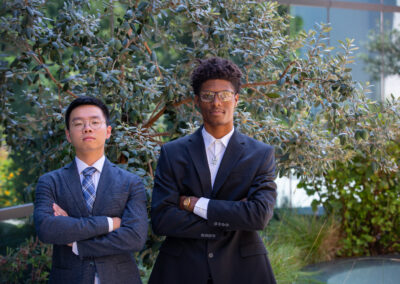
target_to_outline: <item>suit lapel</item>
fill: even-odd
[[[235,130],[229,142],[222,159],[219,169],[217,173],[212,192],[212,197],[215,197],[217,193],[229,175],[231,171],[241,156],[244,149],[244,145],[245,143],[240,134],[237,130]]]
[[[81,214],[81,216],[89,216],[89,214],[84,197],[82,192],[82,188],[78,171],[76,164],[75,159],[71,163],[64,167],[64,170],[63,175],[64,181],[74,200]]]
[[[93,206],[93,212],[92,210],[93,215],[97,215],[95,213],[99,209],[107,207],[104,203],[107,199],[107,195],[111,193],[109,189],[113,188],[112,187],[113,179],[114,181],[117,177],[113,176],[113,167],[116,165],[112,164],[106,157],[104,164],[100,177],[96,192],[96,197]]]
[[[192,134],[189,138],[188,150],[192,159],[194,165],[198,174],[201,184],[202,192],[204,197],[211,198],[211,178],[206,155],[205,149],[204,142],[201,132],[202,126],[196,132]]]

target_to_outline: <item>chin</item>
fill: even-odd
[[[214,121],[212,122],[208,122],[207,124],[213,127],[224,126],[228,125],[229,123],[224,122],[220,121]]]

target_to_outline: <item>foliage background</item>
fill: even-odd
[[[15,205],[22,199],[19,194],[15,189],[15,184],[14,182],[15,178],[19,176],[22,169],[19,169],[15,172],[12,171],[13,165],[13,161],[8,158],[8,153],[4,147],[0,147],[0,208]]]
[[[244,72],[244,83],[235,117],[236,127],[242,132],[275,146],[279,177],[291,173],[302,179],[309,193],[321,193],[313,205],[323,204],[340,216],[344,242],[349,242],[345,254],[372,254],[384,251],[373,249],[392,243],[390,251],[398,251],[398,232],[393,225],[382,222],[359,224],[360,216],[368,216],[368,209],[388,200],[350,198],[354,192],[368,190],[360,184],[354,187],[351,175],[355,173],[362,176],[364,164],[356,163],[361,157],[367,161],[374,174],[391,178],[398,170],[398,161],[393,154],[391,145],[399,142],[399,101],[394,99],[384,103],[369,101],[365,96],[368,86],[353,81],[348,64],[354,62],[353,53],[357,49],[349,38],[339,42],[340,48],[336,50],[326,44],[329,26],[321,25],[308,32],[290,30],[292,20],[285,9],[270,1],[128,1],[110,2],[78,0],[48,2],[41,0],[1,2],[0,17],[1,44],[0,79],[1,112],[0,120],[12,160],[21,170],[29,186],[18,186],[19,193],[32,198],[34,184],[40,175],[70,162],[74,154],[64,137],[63,113],[66,107],[77,95],[91,95],[103,99],[111,110],[113,133],[106,150],[110,160],[143,177],[150,201],[153,176],[160,147],[163,143],[192,132],[201,122],[192,100],[189,77],[198,59],[214,56],[229,58],[237,63]],[[160,243],[160,238],[150,233],[146,248],[141,252],[140,261],[144,266],[151,266]],[[399,197],[399,188],[390,184],[379,189],[379,194],[391,192],[391,198]],[[350,169],[344,184],[338,184],[334,173]],[[378,212],[382,221],[386,212],[382,203]],[[348,203],[355,204],[356,210],[346,210]],[[390,204],[397,213],[400,205],[394,202]],[[367,227],[369,237],[365,237],[365,230],[359,231],[360,227]],[[343,206],[334,205],[337,197]],[[377,236],[385,231],[385,240]]]

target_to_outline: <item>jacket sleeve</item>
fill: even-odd
[[[146,196],[145,189],[142,182],[139,177],[134,176],[133,180],[130,184],[130,193],[121,218],[121,227],[105,235],[99,236],[86,240],[78,241],[77,243],[79,255],[81,257],[98,257],[110,255],[119,254],[126,252],[140,251],[144,245],[147,237],[148,221],[146,205]]]
[[[46,243],[61,245],[90,238],[108,233],[108,222],[106,216],[98,216],[77,218],[73,217],[55,216],[52,207],[55,202],[54,191],[54,183],[50,175],[44,175],[39,180],[36,189],[36,193],[34,215],[34,220],[37,233],[40,240]]]
[[[151,213],[152,227],[154,232],[158,235],[163,235],[173,237],[200,239],[218,239],[224,232],[217,228],[208,225],[207,220],[204,219],[190,212],[188,212],[179,208],[179,202],[180,194],[175,181],[174,176],[165,146],[163,145],[157,167],[152,197]]]
[[[273,147],[268,147],[265,153],[258,171],[252,182],[245,201],[210,200],[208,207],[208,225],[220,228],[226,231],[241,230],[251,231],[264,229],[273,215],[273,210],[276,200],[276,185],[274,181],[275,177],[275,161]]]

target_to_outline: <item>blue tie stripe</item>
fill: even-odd
[[[95,193],[96,195],[95,189],[94,182],[92,177],[94,173],[95,171],[96,173],[96,168],[92,167],[87,167],[82,173],[84,177],[83,181],[82,182],[82,189],[83,193],[89,212],[92,212],[93,205],[95,198]]]

